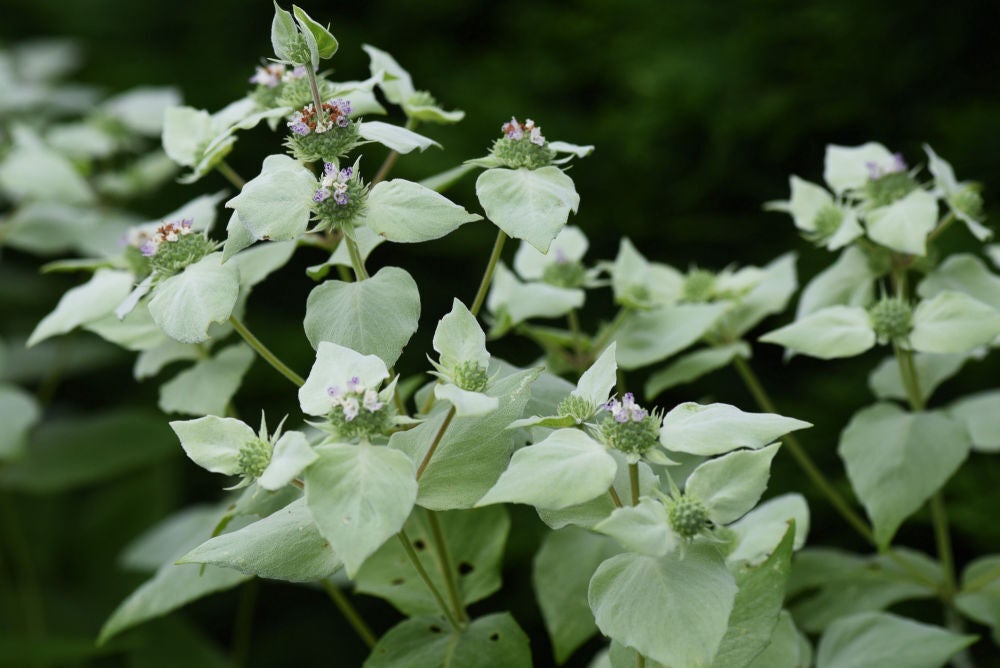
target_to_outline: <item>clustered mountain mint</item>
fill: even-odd
[[[510,121],[503,124],[501,128],[503,136],[495,141],[491,149],[491,153],[503,166],[513,169],[524,167],[530,169],[537,169],[551,164],[555,156],[555,152],[550,148],[541,132],[541,128],[528,118],[523,124],[513,117]]]
[[[335,229],[356,219],[365,208],[368,187],[358,176],[354,167],[349,166],[339,170],[336,163],[326,162],[319,184],[319,188],[313,194],[313,209],[315,216],[320,222],[318,229]]]
[[[180,271],[211,253],[218,246],[204,234],[194,232],[192,218],[167,222],[157,228],[152,234],[140,232],[132,241],[138,248],[142,256],[148,259],[149,267],[163,277],[170,276]]]
[[[304,162],[310,162],[318,160],[331,161],[344,156],[359,144],[360,138],[357,122],[351,120],[352,107],[350,101],[344,98],[335,98],[323,103],[319,114],[311,102],[292,114],[286,124],[290,130],[286,143],[296,158]]]
[[[660,444],[659,435],[663,417],[662,413],[655,410],[651,413],[636,403],[632,392],[627,392],[620,400],[614,397],[600,407],[610,413],[600,422],[600,435],[608,446],[625,454],[630,463],[636,462]]]
[[[339,436],[346,439],[365,438],[384,434],[390,425],[392,416],[390,411],[375,390],[364,386],[358,377],[354,376],[349,379],[344,387],[332,386],[327,388],[332,407],[328,416],[332,430]]]

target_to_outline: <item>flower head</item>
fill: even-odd
[[[501,161],[506,167],[513,168],[526,167],[530,169],[534,169],[551,164],[556,152],[549,148],[539,126],[531,119],[526,119],[524,123],[519,122],[515,116],[501,126],[502,137],[495,142],[491,150],[492,155]]]

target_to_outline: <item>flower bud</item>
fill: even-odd
[[[472,360],[468,360],[461,363],[454,368],[452,372],[452,379],[456,386],[464,390],[474,392],[481,392],[485,390],[489,379],[487,375],[487,371],[485,367]]]
[[[668,512],[668,518],[671,528],[681,537],[687,539],[693,538],[707,527],[709,521],[707,511],[701,502],[689,496],[683,495],[671,502]]]
[[[263,474],[270,462],[272,454],[272,444],[267,440],[255,438],[243,445],[239,451],[237,462],[242,475],[258,478]]]
[[[884,297],[869,309],[868,312],[871,324],[875,332],[879,343],[884,344],[890,341],[905,340],[912,327],[912,310],[909,304],[901,299],[893,297]]]

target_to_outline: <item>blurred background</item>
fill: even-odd
[[[787,198],[790,173],[819,182],[825,145],[880,141],[915,165],[924,161],[923,142],[953,164],[959,179],[983,182],[988,221],[997,220],[1000,185],[1000,49],[995,45],[1000,3],[973,0],[892,2],[864,0],[701,2],[682,0],[475,3],[458,0],[408,0],[332,3],[303,1],[300,6],[333,29],[341,48],[330,63],[338,80],[367,77],[366,42],[389,52],[446,108],[464,108],[467,118],[455,127],[422,126],[445,150],[399,159],[394,175],[418,180],[484,154],[506,119],[531,117],[549,138],[597,146],[594,155],[575,162],[570,173],[583,200],[574,220],[591,239],[590,261],[612,259],[625,235],[649,258],[682,268],[764,264],[790,248],[798,251],[801,284],[834,259],[799,239],[788,216],[761,211],[764,201]],[[366,653],[320,591],[261,581],[199,602],[165,620],[147,625],[98,650],[91,643],[105,617],[145,576],[121,571],[115,559],[127,542],[176,508],[220,498],[217,479],[187,462],[161,416],[139,413],[147,430],[135,447],[148,454],[91,476],[85,457],[54,481],[23,470],[0,478],[0,598],[0,663],[23,666],[29,645],[35,665],[176,666],[178,647],[198,647],[197,665],[358,665]],[[140,85],[175,85],[189,105],[214,111],[247,92],[253,68],[270,54],[269,29],[274,7],[263,0],[143,3],[124,0],[0,0],[0,46],[53,35],[75,39],[82,50],[74,80],[116,93]],[[132,380],[131,357],[81,332],[68,344],[89,349],[84,359],[58,360],[58,352],[27,354],[17,345],[80,277],[37,274],[42,259],[5,248],[0,263],[0,335],[7,343],[2,375],[45,398],[47,419],[126,406],[153,410],[158,382]],[[871,400],[863,383],[878,354],[835,364],[797,358],[784,365],[777,347],[759,346],[754,359],[782,412],[814,422],[806,446],[834,477],[843,479],[835,449],[839,431],[853,412]],[[423,371],[433,322],[447,311],[454,296],[470,301],[495,234],[489,225],[467,225],[443,241],[375,251],[371,264],[404,266],[421,286],[424,328],[402,365],[403,373]],[[307,251],[253,294],[248,323],[292,368],[307,370],[313,357],[300,325],[311,281],[301,269],[323,259]],[[975,454],[944,492],[953,507],[958,562],[1000,550],[1000,532],[995,522],[997,463]],[[504,592],[478,605],[478,612],[510,609],[531,636],[537,665],[551,664],[551,651],[530,593],[530,558],[542,529],[537,517],[515,510]],[[813,544],[864,548],[821,498],[809,491],[789,458],[779,459],[769,493],[803,490],[812,502]],[[294,396],[271,369],[257,362],[235,402],[243,414],[295,412]],[[664,394],[657,403],[716,400],[754,407],[730,370]],[[199,194],[230,188],[216,173],[191,186],[174,184],[134,204],[151,220]],[[242,136],[228,162],[246,179],[257,175],[263,156],[278,150],[274,135],[260,127]],[[991,358],[941,389],[937,401],[995,385],[997,361]],[[387,603],[361,597],[358,604],[381,632],[399,620]],[[931,531],[921,515],[902,530],[899,541],[932,551]],[[609,293],[592,294],[584,323],[591,328],[614,312]],[[521,364],[539,354],[526,340],[511,339],[493,350]],[[474,178],[465,178],[448,196],[475,210]],[[972,237],[957,229],[943,241],[946,249],[975,249]],[[568,665],[583,665],[600,643],[593,641]],[[251,635],[244,638],[235,619],[252,612]],[[72,437],[41,426],[46,443]],[[764,323],[764,331],[788,320],[785,314]],[[382,159],[376,150],[369,171]]]

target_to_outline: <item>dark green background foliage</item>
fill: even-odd
[[[959,178],[981,180],[990,219],[997,220],[1000,190],[999,3],[971,0],[897,3],[856,0],[701,2],[692,1],[479,3],[460,0],[403,0],[396,2],[301,3],[312,16],[331,25],[342,46],[332,62],[338,77],[353,79],[368,75],[362,42],[387,50],[448,108],[463,108],[468,118],[458,126],[422,128],[447,149],[400,159],[395,175],[419,179],[483,154],[510,115],[535,118],[549,138],[597,145],[593,156],[575,162],[571,173],[583,200],[575,221],[591,238],[590,260],[613,258],[620,237],[628,235],[648,257],[683,268],[765,263],[791,247],[799,250],[802,282],[833,258],[799,240],[788,217],[761,211],[763,201],[786,197],[789,173],[819,181],[825,144],[880,141],[917,164],[925,141],[954,165]],[[175,508],[218,498],[218,480],[187,461],[161,418],[152,418],[133,446],[152,454],[37,486],[30,477],[0,471],[0,664],[36,665],[222,666],[228,653],[252,665],[358,665],[365,653],[320,591],[264,582],[197,603],[182,613],[125,635],[99,651],[90,646],[102,621],[144,576],[121,572],[114,559],[130,539]],[[269,54],[270,1],[148,2],[117,0],[0,0],[0,38],[6,44],[49,34],[76,37],[85,49],[78,78],[116,92],[141,84],[178,85],[188,105],[215,110],[246,92],[253,67]],[[85,416],[117,406],[155,406],[156,382],[132,382],[129,357],[79,333],[45,352],[8,358],[5,374],[48,398],[47,418]],[[877,356],[833,364],[799,358],[784,366],[777,347],[759,346],[755,358],[783,413],[816,423],[803,437],[816,458],[839,479],[842,469],[834,453],[837,435],[851,413],[870,400],[862,385]],[[421,372],[433,325],[455,296],[470,301],[494,234],[486,224],[466,226],[446,239],[414,247],[380,248],[371,262],[407,267],[421,285],[424,329],[402,362],[403,371]],[[307,251],[255,294],[248,312],[249,325],[296,369],[305,373],[313,357],[300,325],[310,281],[301,269],[321,258]],[[1000,550],[993,492],[999,467],[981,454],[948,485],[959,560]],[[5,250],[0,269],[0,338],[23,338],[74,277],[37,275],[38,259]],[[504,593],[478,605],[475,614],[510,608],[531,636],[537,665],[548,665],[552,657],[530,590],[530,558],[542,528],[531,512],[515,509]],[[864,548],[783,455],[778,457],[770,491],[804,490],[814,512],[811,544]],[[262,363],[256,363],[235,403],[244,414],[297,412],[293,388]],[[716,400],[754,408],[731,371],[660,397],[665,408],[683,400]],[[274,137],[261,127],[241,138],[229,162],[247,179],[256,174],[263,156],[278,149]],[[228,186],[214,173],[192,188],[176,185],[138,205],[152,219],[196,195]],[[993,385],[998,365],[989,359],[968,375],[943,387],[940,399]],[[381,633],[399,618],[379,600],[360,598],[359,606]],[[521,339],[496,344],[493,350],[522,364],[538,353]],[[930,530],[920,518],[903,529],[900,541],[931,549]],[[590,326],[613,310],[607,291],[591,295]],[[471,178],[449,194],[474,209]],[[255,598],[250,639],[234,630]],[[957,228],[945,243],[971,247],[968,236]],[[598,643],[592,642],[574,658],[582,666]],[[373,151],[367,176],[382,157]]]

